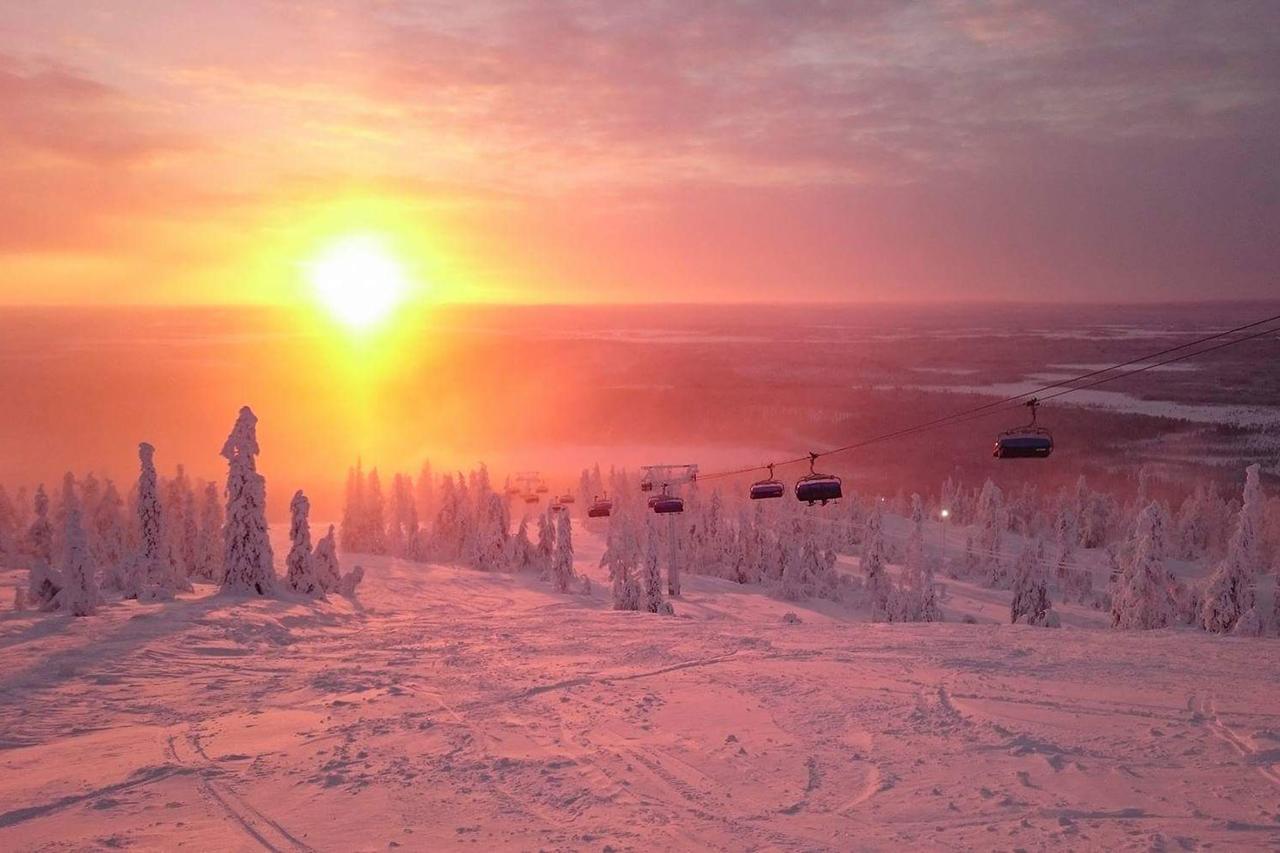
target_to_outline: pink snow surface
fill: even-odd
[[[1280,643],[1178,630],[1139,633],[960,623],[953,594],[944,624],[868,624],[836,607],[782,602],[754,588],[688,574],[675,619],[609,610],[598,533],[577,525],[578,566],[595,580],[593,597],[555,594],[537,579],[371,558],[356,602],[219,598],[208,585],[167,604],[114,603],[91,618],[3,611],[0,621],[0,850],[121,848],[214,850],[799,849],[1196,849],[1275,849],[1280,843]]]

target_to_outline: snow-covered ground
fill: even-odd
[[[610,610],[598,533],[575,526],[578,566],[596,581],[593,595],[557,595],[537,579],[369,557],[357,601],[246,600],[212,596],[210,586],[169,604],[116,603],[91,618],[0,611],[0,850],[112,848],[205,850],[780,849],[1275,849],[1280,845],[1280,643],[1184,631],[1122,632],[1089,629],[1098,616],[1066,606],[1061,631],[1003,624],[1008,594],[949,581],[946,624],[870,624],[828,602],[801,605],[720,580],[687,575],[676,618]]]

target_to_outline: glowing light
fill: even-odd
[[[404,300],[408,291],[408,282],[402,266],[379,238],[369,235],[345,237],[331,244],[305,266],[307,278],[318,300],[336,320],[358,330],[367,329],[386,320]]]
[[[944,519],[949,517],[950,513],[948,509],[941,509],[940,516]]]

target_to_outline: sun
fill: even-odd
[[[402,265],[381,239],[373,235],[356,235],[340,239],[328,245],[305,266],[306,277],[317,299],[336,320],[353,329],[364,330],[380,324],[388,319],[407,297],[409,282]]]

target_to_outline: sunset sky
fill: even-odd
[[[201,3],[166,0],[46,0],[0,6],[0,303],[289,303],[300,298],[305,263],[346,235],[374,234],[387,244],[423,298],[446,301],[584,302],[693,300],[1174,299],[1275,296],[1280,256],[1280,4],[1271,2],[1099,3],[701,2],[399,2],[395,0]]]

